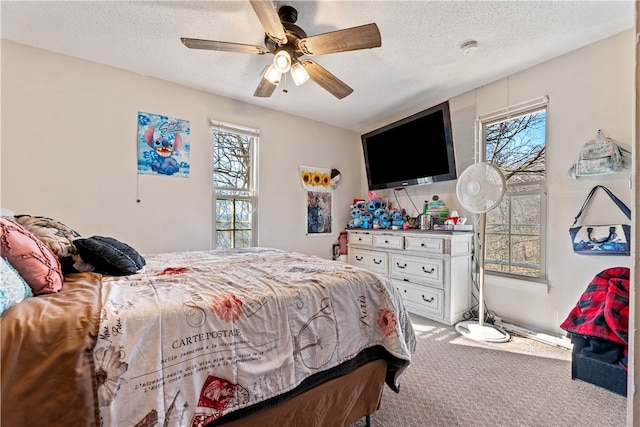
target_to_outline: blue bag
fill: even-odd
[[[580,217],[585,211],[598,188],[604,190],[630,221],[631,219],[631,210],[608,189],[601,185],[596,185],[591,191],[587,197],[569,230],[574,253],[582,255],[606,255],[629,256],[631,244],[631,226],[626,224],[594,225],[576,225]]]

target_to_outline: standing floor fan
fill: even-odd
[[[500,169],[489,162],[479,162],[469,167],[462,173],[457,182],[456,189],[456,195],[462,207],[474,214],[480,214],[480,234],[479,238],[480,244],[476,246],[479,270],[478,277],[478,290],[479,296],[478,321],[470,320],[457,323],[455,327],[458,332],[464,336],[475,340],[495,342],[505,342],[510,340],[510,335],[499,327],[485,324],[484,289],[484,267],[486,219],[486,213],[497,207],[503,199],[506,189],[506,181]]]

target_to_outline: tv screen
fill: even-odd
[[[423,184],[457,179],[449,106],[448,101],[440,104],[388,125],[365,134],[361,136],[369,189],[371,190]]]

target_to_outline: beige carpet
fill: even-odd
[[[458,334],[453,326],[448,326],[417,316],[411,315],[418,341],[411,368],[404,374],[399,395],[385,387],[381,407],[372,418],[372,427],[497,427],[538,426],[543,427],[624,426],[626,422],[626,398],[586,382],[571,379],[571,351],[515,335],[508,343],[489,343],[473,341]],[[351,427],[365,425],[362,421]]]

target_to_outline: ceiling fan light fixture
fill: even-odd
[[[267,69],[264,74],[264,78],[268,80],[270,82],[275,85],[278,85],[280,81],[282,74],[273,66],[275,65],[270,65]]]
[[[289,71],[292,61],[291,54],[285,49],[280,48],[276,53],[274,58],[273,65],[277,71],[283,74]]]
[[[297,87],[308,81],[310,77],[308,73],[304,67],[300,62],[296,60],[291,66],[291,75],[294,82]]]

